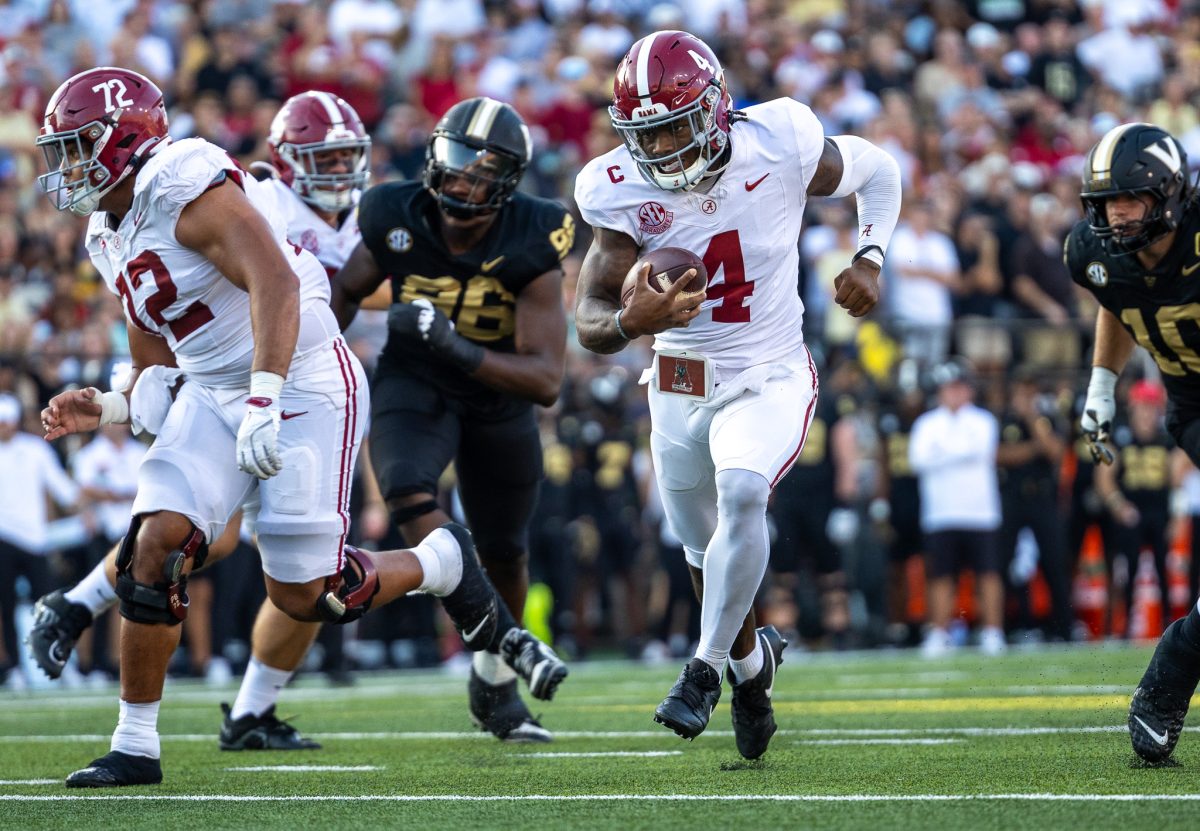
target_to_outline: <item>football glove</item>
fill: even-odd
[[[238,465],[240,469],[264,480],[278,474],[282,468],[282,461],[278,448],[278,436],[281,422],[279,404],[273,399],[262,397],[247,398],[247,411],[238,431],[236,445]]]
[[[1106,445],[1115,415],[1115,387],[1118,375],[1105,367],[1093,367],[1080,424],[1089,442],[1089,449],[1095,463],[1112,464],[1114,459],[1112,452]]]
[[[389,309],[388,324],[390,331],[399,337],[409,341],[422,343],[449,363],[468,374],[474,373],[484,359],[484,348],[456,333],[452,321],[426,298],[420,298],[410,303],[393,303]]]

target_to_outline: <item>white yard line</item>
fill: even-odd
[[[968,727],[892,728],[844,728],[780,729],[777,736],[883,737],[958,736],[993,737],[1118,733],[1128,730],[1124,725],[1107,726],[1053,727]],[[315,739],[340,740],[494,740],[490,733],[479,731],[462,732],[410,731],[389,732],[313,732],[305,734]],[[641,739],[672,738],[663,730],[650,731],[554,731],[558,739]],[[0,743],[42,743],[109,742],[112,734],[26,735],[0,735]],[[216,742],[216,731],[202,734],[161,734],[161,740],[183,742]],[[702,735],[711,737],[731,737],[734,731],[710,729]],[[1200,732],[1200,727],[1185,727],[1186,732]]]
[[[10,785],[37,785],[60,784],[63,779],[16,779],[8,780],[0,779],[0,786]]]
[[[959,738],[866,738],[862,739],[806,739],[794,740],[793,744],[806,745],[902,745],[908,746],[915,745],[929,746],[961,743],[966,740]]]
[[[460,794],[417,795],[399,794],[375,795],[297,795],[280,796],[212,794],[164,794],[34,795],[0,794],[0,801],[89,801],[277,802],[564,802],[609,801],[666,802],[743,802],[858,803],[898,802],[973,802],[1008,801],[1055,802],[1141,802],[1146,801],[1199,802],[1200,794],[1150,794],[1144,793],[1096,794],[1011,793],[991,794],[747,794],[729,795],[693,794],[644,794],[494,795]]]
[[[256,766],[226,767],[225,771],[248,772],[356,772],[385,770],[384,766],[364,765],[352,765],[348,766],[338,765],[261,765]]]

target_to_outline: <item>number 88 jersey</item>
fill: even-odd
[[[1170,249],[1152,269],[1146,269],[1134,254],[1115,256],[1108,253],[1085,219],[1075,225],[1064,243],[1064,259],[1073,280],[1093,294],[1101,305],[1117,318],[1138,344],[1147,350],[1158,366],[1172,402],[1192,414],[1200,414],[1200,213],[1191,202],[1185,208]]]
[[[695,252],[705,263],[710,281],[700,315],[687,327],[667,330],[655,336],[655,349],[686,349],[699,352],[714,362],[718,380],[744,368],[785,358],[801,347],[803,306],[798,293],[798,242],[808,189],[823,151],[824,130],[807,105],[784,98],[748,108],[730,130],[730,161],[712,187],[703,192],[703,183],[692,191],[664,191],[640,176],[631,155],[623,145],[589,162],[577,177],[575,194],[582,216],[591,225],[621,232],[633,238],[642,253],[664,247],[679,247]]]

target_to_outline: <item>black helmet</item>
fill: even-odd
[[[1163,129],[1147,123],[1131,123],[1117,126],[1104,135],[1088,153],[1082,180],[1081,197],[1091,229],[1101,240],[1107,252],[1113,255],[1129,254],[1142,249],[1174,230],[1181,220],[1183,209],[1191,194],[1187,174],[1187,157],[1182,145]],[[1142,194],[1149,194],[1154,200],[1143,220],[1121,230],[1125,232],[1118,236],[1109,224],[1105,208],[1106,199],[1121,194]]]
[[[508,104],[486,97],[466,99],[452,107],[438,123],[427,144],[423,184],[449,215],[464,219],[497,210],[510,200],[531,157],[531,145],[528,128],[514,109]],[[485,200],[478,203],[447,195],[443,190],[447,173],[466,178],[472,185],[472,195],[476,187],[485,187]]]

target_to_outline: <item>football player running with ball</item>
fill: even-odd
[[[256,527],[268,595],[275,607],[297,621],[349,622],[371,608],[418,589],[439,596],[470,649],[483,649],[512,627],[511,618],[480,567],[468,531],[450,523],[414,548],[373,554],[343,545],[349,522],[349,487],[368,403],[364,372],[345,344],[329,306],[329,281],[320,261],[285,238],[286,224],[266,186],[245,174],[222,149],[200,138],[171,142],[162,93],[150,80],[131,70],[101,66],[64,81],[49,101],[38,141],[50,169],[39,181],[56,208],[90,217],[85,242],[92,262],[125,309],[135,386],[143,368],[177,366],[188,378],[170,405],[139,471],[132,521],[116,558],[116,589],[122,615],[120,716],[108,753],[67,777],[67,787],[104,787],[158,783],[162,778],[157,724],[166,670],[187,613],[187,580],[236,511],[257,493],[259,504]],[[41,412],[47,440],[130,420],[130,392],[89,389],[60,393]]]
[[[719,698],[726,668],[732,687],[732,717],[738,750],[748,759],[761,756],[776,728],[769,697],[785,643],[771,626],[756,630],[752,604],[768,563],[766,507],[772,489],[790,469],[803,446],[817,396],[817,374],[802,334],[803,305],[798,294],[798,237],[808,196],[857,196],[860,230],[857,253],[836,279],[836,301],[855,317],[867,314],[878,302],[878,274],[901,204],[899,167],[888,154],[858,136],[827,137],[809,107],[786,98],[735,111],[717,57],[704,42],[685,32],[661,30],[634,43],[617,68],[610,118],[625,144],[589,163],[576,180],[576,200],[596,235],[580,274],[576,319],[580,342],[591,351],[613,354],[639,335],[654,334],[655,364],[646,371],[652,422],[651,447],[663,506],[673,532],[682,540],[702,609],[699,649],[655,713],[655,719],[689,740],[703,731]],[[710,277],[705,299],[689,299],[681,293],[683,278],[661,294],[649,288],[649,266],[639,264],[638,284],[628,308],[618,306],[622,280],[642,254],[668,245],[696,252]],[[679,386],[670,380],[682,368],[687,377],[703,381]]]
[[[347,102],[326,92],[304,92],[287,100],[273,120],[268,138],[272,163],[260,163],[270,174],[263,187],[274,196],[289,238],[314,254],[330,275],[338,269],[359,240],[355,208],[369,177],[370,140],[357,113]],[[233,707],[227,707],[218,742],[223,750],[265,749],[272,750],[316,749],[321,745],[300,735],[296,728],[274,715],[277,698],[305,658],[321,624],[295,620],[282,612],[268,598],[260,609],[251,635],[252,655]],[[76,641],[99,615],[116,604],[116,548],[72,589],[55,591],[38,600],[28,642],[35,661],[51,679],[60,676]],[[138,398],[169,394],[183,373],[156,367],[153,380],[146,371],[139,378]],[[232,534],[212,543],[210,562],[224,556],[238,538]],[[252,523],[260,504],[256,493],[245,508]],[[156,433],[162,424],[144,425],[139,418],[138,425]],[[144,415],[135,401],[134,417]],[[162,380],[159,389],[151,390],[154,380]]]
[[[394,523],[407,540],[419,539],[449,520],[436,499],[441,475],[453,461],[462,503],[484,567],[518,621],[522,617],[528,586],[528,529],[543,469],[541,443],[533,403],[549,406],[557,399],[564,374],[566,321],[561,299],[562,261],[574,239],[574,220],[559,203],[514,192],[532,155],[528,130],[512,106],[487,98],[472,98],[454,105],[439,122],[429,140],[423,181],[384,183],[366,192],[358,209],[362,241],[333,282],[333,307],[343,329],[352,322],[360,302],[390,278],[393,302],[389,314],[389,335],[372,379],[371,462]],[[536,721],[517,692],[516,675],[525,677],[535,698],[549,699],[568,669],[550,649],[519,628],[496,649],[476,653],[468,685],[472,720],[502,740],[546,742],[552,735]]]
[[[1161,128],[1140,122],[1115,126],[1095,144],[1085,161],[1081,194],[1086,216],[1071,230],[1064,247],[1064,258],[1073,279],[1095,296],[1100,306],[1096,323],[1092,373],[1080,422],[1098,462],[1112,463],[1112,453],[1106,444],[1113,425],[1116,381],[1137,344],[1155,359],[1168,395],[1167,430],[1194,463],[1200,464],[1200,275],[1200,214],[1195,187],[1189,183],[1186,152],[1178,140]],[[1132,698],[1127,722],[1134,751],[1151,765],[1169,764],[1200,676],[1200,604],[1167,627]]]

